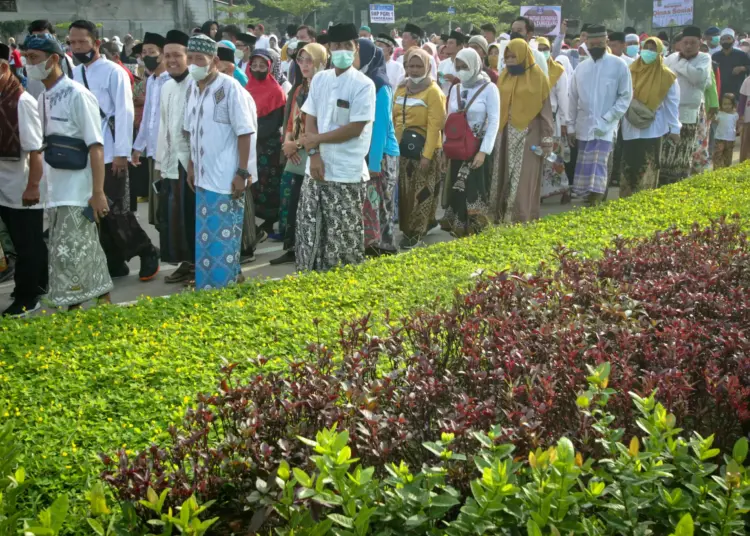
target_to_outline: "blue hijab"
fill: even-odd
[[[383,85],[390,86],[383,53],[370,39],[360,38],[358,41],[359,45],[360,71],[368,76],[374,82],[376,89],[376,94]]]

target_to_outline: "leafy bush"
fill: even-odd
[[[7,406],[0,419],[15,418],[25,423],[15,431],[22,446],[20,461],[30,475],[34,475],[33,504],[48,504],[60,494],[87,488],[87,481],[100,471],[99,453],[121,448],[132,453],[151,443],[167,440],[169,424],[179,422],[196,392],[213,388],[222,359],[239,363],[243,375],[256,365],[243,359],[260,353],[269,359],[263,369],[285,370],[288,356],[300,356],[309,341],[334,343],[341,321],[370,314],[375,333],[386,334],[385,311],[396,319],[419,307],[434,308],[435,299],[449,300],[457,287],[466,288],[476,271],[533,270],[543,261],[554,262],[553,248],[561,243],[585,256],[595,257],[619,235],[630,237],[644,236],[673,225],[687,229],[694,221],[703,224],[724,214],[750,215],[750,166],[744,165],[697,177],[683,183],[603,205],[550,217],[531,225],[492,229],[477,236],[322,274],[309,274],[280,281],[248,284],[224,291],[192,293],[165,299],[142,299],[136,307],[102,307],[90,311],[26,320],[0,319],[0,406]],[[88,535],[83,497],[71,494],[71,508],[82,523],[77,530]]]
[[[641,241],[619,239],[599,260],[583,260],[561,249],[557,271],[533,276],[507,272],[479,281],[471,292],[457,296],[453,308],[435,313],[421,312],[395,326],[387,337],[369,336],[367,318],[350,324],[340,337],[341,356],[323,345],[312,345],[306,358],[291,363],[287,372],[265,370],[266,360],[255,359],[248,381],[237,380],[234,365],[228,365],[216,394],[199,395],[197,407],[188,409],[181,428],[170,428],[171,439],[166,447],[153,446],[133,458],[121,450],[115,461],[106,455],[104,477],[123,500],[141,501],[152,488],[158,494],[170,489],[168,504],[177,505],[190,496],[219,501],[220,508],[239,518],[261,501],[257,481],[268,482],[282,461],[302,470],[309,469],[309,448],[293,439],[335,426],[345,431],[354,453],[366,465],[382,467],[403,461],[413,468],[421,466],[425,446],[438,456],[444,451],[436,442],[449,433],[454,462],[444,481],[467,494],[472,466],[464,460],[475,448],[475,433],[494,427],[496,441],[511,442],[524,455],[565,436],[586,456],[599,453],[587,418],[578,414],[575,407],[588,404],[593,395],[576,396],[587,384],[586,368],[607,361],[613,369],[607,396],[614,424],[630,436],[640,431],[626,390],[645,396],[657,389],[665,406],[693,431],[706,435],[715,431],[719,447],[733,444],[750,422],[747,411],[750,369],[750,248],[738,222],[724,222],[686,233],[672,230]],[[150,512],[138,511],[148,520]]]

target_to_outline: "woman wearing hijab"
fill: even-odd
[[[488,68],[491,74],[491,78],[492,78],[493,73],[496,81],[499,77],[499,69],[498,71],[500,48],[497,43],[491,43],[488,48]]]
[[[280,164],[281,142],[280,130],[283,122],[286,94],[272,74],[273,58],[267,49],[255,49],[250,60],[250,72],[251,76],[246,88],[256,103],[258,120],[258,134],[256,142],[258,163],[258,180],[251,185],[257,215],[265,221],[260,228],[270,235],[273,231],[273,224],[278,220],[280,200],[280,181],[281,169]]]
[[[552,153],[554,127],[548,79],[536,63],[529,46],[524,39],[512,39],[504,50],[504,68],[500,75],[498,86],[500,90],[501,112],[500,127],[502,139],[498,182],[493,183],[491,196],[493,215],[497,222],[526,222],[539,218],[542,171],[544,158],[531,151],[532,146],[541,147],[544,156]]]
[[[375,118],[373,126],[370,150],[367,158],[370,178],[366,186],[366,196],[363,209],[366,253],[371,255],[390,254],[397,252],[395,245],[393,216],[394,212],[394,193],[397,187],[399,162],[399,149],[394,127],[392,113],[393,92],[388,79],[384,54],[370,39],[360,37],[358,54],[353,65],[369,77],[375,85],[376,94]]]
[[[568,85],[568,75],[563,65],[551,57],[551,47],[549,41],[546,37],[536,37],[538,49],[545,58],[547,62],[550,91],[550,101],[554,122],[553,152],[559,158],[554,162],[545,159],[543,163],[541,194],[541,199],[567,193],[570,187],[563,157],[563,144],[567,145],[567,126],[569,102]]]
[[[407,76],[396,90],[393,111],[393,118],[396,137],[400,144],[400,155],[398,182],[398,198],[399,226],[404,236],[400,244],[401,248],[408,249],[416,246],[427,232],[436,210],[438,185],[440,180],[440,149],[442,145],[441,133],[445,120],[445,97],[440,88],[431,77],[431,56],[423,49],[413,48],[405,54],[404,63]],[[422,150],[418,151],[420,136],[423,141]],[[414,150],[408,152],[409,146]]]
[[[447,115],[463,112],[473,133],[481,142],[478,153],[466,161],[448,158],[447,182],[443,191],[443,205],[446,214],[441,222],[441,227],[455,236],[460,237],[479,232],[489,224],[489,197],[492,180],[494,145],[497,137],[500,118],[500,106],[498,89],[484,72],[481,57],[472,48],[459,50],[455,60],[456,75],[460,82],[451,87],[447,97]]]
[[[301,188],[304,179],[307,153],[299,143],[299,139],[305,132],[306,115],[301,110],[307,98],[311,80],[319,72],[326,68],[327,60],[327,52],[324,46],[316,43],[309,43],[296,53],[297,72],[294,79],[300,81],[290,94],[288,118],[286,122],[283,149],[287,162],[281,178],[281,198],[279,216],[279,234],[283,236],[284,252],[281,256],[269,262],[273,265],[296,263],[295,249],[297,208],[299,203]]]
[[[644,44],[640,55],[630,67],[633,89],[633,101],[623,119],[622,127],[623,143],[623,169],[620,187],[620,197],[626,197],[643,190],[656,188],[659,180],[659,163],[663,136],[669,135],[672,139],[679,138],[681,127],[679,119],[679,89],[675,74],[664,63],[662,55],[663,43],[657,38],[648,38]]]

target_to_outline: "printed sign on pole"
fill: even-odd
[[[677,26],[685,26],[693,24],[693,0],[654,0],[653,5],[653,13],[652,28],[661,28]]]
[[[391,24],[395,23],[395,7],[391,4],[370,4],[370,22],[374,24]]]
[[[449,15],[454,15],[456,14],[456,10],[455,7],[451,6],[452,7],[449,7],[447,11]]]
[[[534,22],[536,35],[559,35],[562,18],[561,6],[521,6],[520,11],[521,16],[527,17]]]

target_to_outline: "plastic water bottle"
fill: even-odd
[[[541,157],[545,156],[542,148],[538,146],[534,145],[529,149],[535,154]],[[558,161],[558,157],[555,153],[551,153],[545,157],[549,162],[554,163]]]
[[[562,141],[562,158],[564,163],[569,163],[571,159],[571,151],[566,137],[564,137]]]

